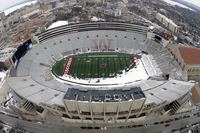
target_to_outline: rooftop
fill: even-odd
[[[91,98],[91,101],[100,102],[105,102],[103,101],[110,102],[125,101],[132,100],[136,99],[145,98],[145,96],[143,92],[140,87],[136,87],[127,89],[122,89],[104,90],[81,90],[73,88],[69,88],[64,98],[64,99],[69,100],[86,101],[90,101]]]
[[[29,13],[22,16],[22,18],[27,18],[35,14],[40,13],[41,13],[41,10],[37,9],[38,10],[34,10],[34,11]]]
[[[200,103],[200,86],[199,85],[195,85],[192,89],[192,99],[195,104],[198,103]]]
[[[51,24],[47,29],[51,29],[54,28],[65,25],[68,25],[68,21],[58,21],[56,22]]]
[[[2,50],[0,50],[0,62],[3,62],[12,57],[15,52],[16,52],[16,48],[6,48]]]
[[[183,59],[186,64],[192,64],[192,65],[196,64],[200,64],[200,57],[199,59],[200,55],[200,49],[199,48],[189,47],[183,46],[179,46],[178,48]]]

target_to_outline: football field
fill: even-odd
[[[87,53],[70,56],[67,57],[59,61],[53,66],[52,71],[56,76],[61,76],[66,74],[71,76],[74,77],[85,79],[86,78],[100,78],[113,77],[117,75],[117,74],[121,74],[123,70],[128,71],[135,66],[135,62],[136,56],[130,54],[113,52],[99,52],[95,53]],[[137,58],[139,58],[138,55]]]

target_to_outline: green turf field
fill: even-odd
[[[130,69],[134,67],[134,63],[132,63],[132,59],[133,55],[129,54],[112,52],[100,52],[96,53],[90,53],[80,54],[72,56],[72,62],[69,70],[70,70],[68,74],[74,77],[85,79],[86,78],[100,78],[113,77],[117,75],[117,74],[121,74],[123,69],[124,70],[129,71]],[[56,63],[52,68],[52,71],[55,76],[62,76],[64,72],[66,64],[67,64],[68,60],[71,57],[67,57],[57,62]],[[138,55],[137,58],[139,58]]]

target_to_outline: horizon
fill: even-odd
[[[200,1],[194,0],[183,0],[181,1],[185,1],[193,4],[200,7]]]
[[[8,9],[13,7],[13,6],[28,2],[29,1],[33,1],[31,0],[1,0],[0,3],[0,11],[4,11]],[[181,1],[185,1],[193,4],[200,7],[200,1],[194,0],[183,0]],[[174,0],[169,0],[172,1]]]
[[[0,3],[0,11],[4,11],[17,5],[25,3],[29,1],[32,1],[30,0],[1,0]]]

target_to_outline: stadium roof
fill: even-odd
[[[143,92],[140,87],[133,87],[135,88],[131,88],[124,90],[126,89],[121,89],[103,90],[82,90],[71,88],[69,88],[64,98],[64,99],[69,100],[87,101],[90,101],[90,97],[91,99],[91,101],[99,102],[100,102],[104,101],[109,102],[126,101],[136,99],[145,98],[145,96]]]
[[[51,24],[47,29],[51,29],[57,27],[65,25],[68,25],[68,21],[58,21],[56,22]]]
[[[200,49],[199,48],[189,47],[183,46],[179,46],[178,48],[180,52],[180,56],[181,55],[183,59],[186,64],[200,64],[200,57],[199,59],[200,55]]]
[[[121,48],[131,48],[140,49],[139,45],[140,46],[144,46],[141,44],[146,42],[140,41],[145,39],[146,35],[144,32],[133,33],[130,31],[121,31],[107,30],[105,34],[105,30],[81,32],[73,32],[73,33],[55,37],[44,41],[38,45],[34,47],[22,58],[21,58],[17,68],[13,68],[16,72],[7,79],[6,82],[11,89],[17,94],[22,97],[36,104],[44,103],[50,105],[59,105],[64,106],[64,97],[69,88],[77,88],[82,89],[89,88],[95,88],[91,84],[83,85],[60,81],[52,76],[51,67],[55,62],[55,60],[60,60],[66,56],[60,53],[66,53],[71,54],[73,51],[73,49],[80,48],[85,48],[94,47],[94,43],[91,39],[96,39],[96,35],[102,35],[98,37],[109,35],[114,42],[119,42],[116,44],[123,44]],[[117,89],[116,86],[101,85],[101,87],[97,86],[97,90],[102,90],[121,89],[127,87],[140,87],[146,98],[145,104],[160,104],[164,102],[171,102],[181,97],[190,91],[194,84],[189,82],[179,81],[170,79],[166,81],[160,80],[143,79],[139,81],[119,85]],[[154,66],[153,63],[155,63],[155,66],[159,68],[159,66],[156,66],[156,62],[153,62],[146,66]],[[122,39],[121,36],[123,36],[126,35],[128,39]],[[135,36],[138,36],[134,44],[133,41]],[[44,36],[45,39],[47,34],[43,34],[40,36]],[[115,35],[120,36],[120,38],[116,39]],[[85,39],[87,35],[91,38],[89,39]],[[48,33],[50,33],[54,30],[49,30]],[[75,28],[74,29],[78,30],[75,24]],[[106,24],[106,22],[99,24]],[[126,26],[131,25],[132,24],[127,24]],[[168,61],[169,57],[165,60]],[[53,34],[49,34],[50,37]],[[81,37],[78,40],[77,37]],[[115,48],[114,46],[119,46],[115,45],[112,47]],[[154,58],[152,57],[150,61]],[[118,23],[114,23],[115,25]]]

